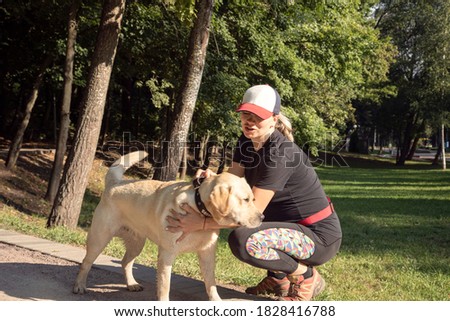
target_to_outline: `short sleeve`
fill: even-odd
[[[286,161],[281,157],[274,157],[270,154],[268,158],[266,155],[265,159],[264,166],[261,166],[259,172],[259,178],[255,186],[259,188],[272,190],[276,191],[280,191],[284,189],[288,181],[293,173],[293,168],[286,166]]]

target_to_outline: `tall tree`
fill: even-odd
[[[26,126],[26,134],[31,134],[39,125],[37,118],[44,114],[43,106],[50,107],[50,95],[40,94],[56,91],[47,89],[52,80],[58,56],[58,45],[61,38],[61,30],[64,30],[62,20],[62,0],[43,0],[38,2],[34,1],[2,1],[0,15],[1,34],[0,53],[1,58],[0,77],[0,121],[2,125],[0,129],[0,134],[11,139],[17,134],[18,123],[23,123],[25,106],[30,97],[30,88],[34,85],[34,92],[36,99],[34,105],[28,104],[27,110],[32,106],[32,116]],[[52,60],[41,81],[39,89],[35,86],[47,56],[52,56]],[[47,126],[51,134],[51,126]]]
[[[186,62],[184,66],[182,83],[177,96],[173,113],[172,129],[164,143],[161,162],[154,175],[154,178],[160,180],[172,180],[176,179],[182,158],[195,105],[202,78],[205,63],[207,48],[209,40],[209,31],[214,3],[214,0],[195,0],[195,11],[196,15],[189,39],[189,46],[187,54]]]
[[[213,24],[214,36],[208,54],[208,64],[200,94],[201,102],[196,112],[196,130],[202,130],[205,136],[209,133],[212,139],[229,138],[240,131],[234,116],[233,110],[247,87],[259,83],[269,83],[276,87],[282,97],[283,109],[294,125],[296,142],[307,145],[312,151],[328,139],[330,143],[336,142],[337,135],[353,117],[354,108],[352,101],[356,99],[376,100],[388,91],[382,84],[387,81],[388,68],[394,54],[393,47],[387,39],[380,39],[378,30],[373,29],[374,23],[367,10],[360,8],[357,1],[297,1],[254,1],[251,6],[235,2],[221,2],[214,17]],[[206,128],[200,128],[202,122]]]
[[[211,30],[211,42],[194,113],[195,120],[190,128],[197,138],[206,137],[218,141],[235,141],[234,136],[240,132],[234,109],[246,88],[257,83],[270,83],[278,89],[283,99],[284,110],[294,123],[297,142],[312,145],[322,141],[325,132],[337,134],[353,114],[352,101],[363,91],[367,92],[366,84],[372,85],[383,78],[388,54],[387,41],[380,41],[370,22],[359,8],[359,1],[253,0],[249,1],[216,1]],[[121,35],[121,44],[115,58],[114,76],[111,80],[108,102],[110,117],[108,136],[113,140],[122,136],[120,125],[122,106],[120,96],[126,84],[130,84],[126,101],[132,103],[129,121],[133,123],[135,139],[150,141],[169,139],[175,117],[173,110],[181,86],[182,70],[192,28],[194,0],[169,1],[172,5],[162,4],[157,0],[129,1]],[[6,53],[8,70],[5,78],[0,70],[0,78],[8,81],[7,96],[2,93],[4,114],[7,124],[12,124],[16,103],[21,97],[22,69],[14,66],[25,59],[18,54],[27,52],[27,42],[22,40],[29,30],[23,30],[18,37],[16,32],[30,19],[26,17],[7,27],[9,49],[20,44],[25,50],[15,50],[14,54]],[[99,1],[84,1],[77,44],[77,54],[74,72],[74,100],[78,100],[86,82],[90,50],[84,49],[94,47],[95,31],[98,24]],[[51,136],[53,132],[38,126],[52,97],[40,96],[29,127],[43,139]],[[59,67],[63,63],[57,63],[44,84],[47,92],[59,92],[61,84]],[[44,0],[39,2],[40,15],[49,21],[67,15],[60,12],[50,20],[49,14],[55,12],[54,3],[63,4],[62,0]],[[61,59],[65,49],[66,29],[61,24],[57,42]],[[44,37],[27,41],[37,47],[46,41]],[[75,123],[81,114],[78,108],[71,111],[71,118]],[[31,31],[42,25],[53,25],[53,23],[35,23]],[[4,126],[0,131],[4,135],[8,132]],[[59,11],[67,6],[58,5]],[[315,3],[321,3],[317,9]],[[363,4],[374,2],[369,0]]]
[[[431,30],[430,40],[433,46],[429,50],[429,56],[434,58],[428,60],[428,71],[426,79],[428,96],[429,104],[435,106],[436,112],[431,117],[431,126],[439,133],[440,141],[438,145],[438,149],[434,163],[437,164],[437,159],[442,155],[442,169],[447,170],[445,152],[446,148],[445,135],[445,127],[450,125],[450,1],[437,1],[436,8],[433,13],[433,22],[428,26]]]
[[[122,19],[125,8],[125,0],[104,0],[102,14],[94,52],[92,58],[87,87],[81,104],[82,110],[77,127],[73,145],[69,154],[60,186],[47,222],[47,227],[62,225],[74,229],[77,225],[85,189],[87,185],[88,177],[94,158],[100,131],[108,87],[118,43]]]
[[[52,56],[48,55],[44,60],[41,65],[38,71],[29,96],[27,100],[23,115],[13,140],[10,146],[7,159],[6,164],[7,169],[12,169],[15,165],[18,158],[19,154],[22,144],[24,135],[29,123],[34,106],[39,93],[39,89],[43,80],[44,75],[47,69],[52,61]]]
[[[448,30],[449,1],[445,0],[432,0],[428,1],[414,0],[385,0],[380,2],[379,11],[379,26],[383,33],[391,37],[398,50],[396,62],[392,66],[390,73],[392,81],[398,88],[398,95],[385,101],[382,108],[387,109],[390,115],[396,115],[395,122],[392,128],[397,142],[399,152],[396,165],[404,165],[409,156],[413,155],[418,138],[423,135],[424,129],[435,120],[439,123],[433,125],[439,130],[443,121],[448,120],[448,97],[445,93],[449,91],[450,85],[450,75],[448,65],[448,54],[447,45],[450,41]]]
[[[75,55],[75,45],[77,34],[77,15],[81,0],[73,0],[71,7],[70,5],[68,24],[68,33],[66,49],[66,56],[64,68],[64,76],[63,95],[60,116],[60,127],[54,162],[50,180],[48,186],[47,192],[45,197],[48,201],[53,202],[56,195],[60,180],[65,156],[70,123],[70,109],[72,93],[73,73],[73,67]]]

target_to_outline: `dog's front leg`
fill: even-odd
[[[210,301],[222,301],[217,291],[215,279],[215,263],[216,243],[206,249],[202,251],[197,252],[199,259],[200,267],[205,284],[205,287]]]
[[[176,256],[175,254],[164,249],[160,246],[158,249],[158,254],[157,277],[157,294],[158,300],[163,301],[169,301],[169,297],[172,266]]]

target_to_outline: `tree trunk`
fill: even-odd
[[[400,153],[396,163],[396,165],[400,166],[404,166],[407,159],[407,157],[411,149],[411,147],[413,139],[413,134],[415,125],[415,121],[416,115],[410,115],[410,116],[407,121],[406,127],[403,134],[403,142],[400,138],[400,142],[399,149]]]
[[[417,149],[418,143],[420,139],[420,135],[418,134],[417,134],[414,139],[411,145],[410,149],[406,158],[406,160],[412,160]]]
[[[25,90],[24,90],[23,86],[20,86],[20,89],[18,95],[18,101],[15,105],[14,111],[14,115],[12,120],[5,130],[5,138],[10,139],[8,140],[13,140],[23,114],[23,110],[22,106],[25,105],[24,100],[26,99],[22,98],[29,92]],[[3,111],[6,108],[2,108]]]
[[[122,19],[125,7],[125,0],[106,0],[103,5],[102,16],[93,56],[86,90],[81,103],[81,112],[73,144],[67,160],[64,173],[50,214],[47,223],[47,227],[62,225],[71,228],[76,228],[85,190],[97,147],[108,87],[118,42]]]
[[[187,170],[188,164],[187,160],[188,154],[188,149],[187,147],[183,150],[182,161],[182,165],[180,173],[180,180],[184,181],[186,177]]]
[[[426,126],[425,125],[425,121],[422,121],[418,128],[417,128],[412,145],[411,146],[406,159],[408,160],[412,160],[417,149],[417,148],[420,138],[424,131]]]
[[[136,137],[132,122],[132,112],[133,114],[132,105],[132,101],[131,99],[133,84],[132,80],[125,78],[121,83],[121,104],[122,108],[121,119],[121,132],[129,132]]]
[[[443,163],[442,168],[445,172],[446,168],[446,161],[445,144],[445,128],[444,124],[442,124],[441,131],[441,151]]]
[[[102,123],[102,128],[101,128],[99,144],[102,146],[105,145],[108,137],[110,124],[111,109],[110,94],[107,94],[107,96],[105,106],[104,115]]]
[[[64,76],[63,95],[60,116],[60,128],[52,171],[45,199],[51,202],[53,202],[55,198],[60,181],[67,146],[67,142],[70,124],[70,109],[72,92],[73,76],[73,68],[75,53],[75,45],[77,34],[77,15],[80,5],[80,0],[74,0],[72,3],[69,14],[68,27],[68,33],[64,71]]]
[[[207,168],[207,166],[205,167],[207,152],[207,150],[209,142],[210,135],[208,131],[206,135],[207,136],[203,136],[200,142],[199,156],[199,160],[198,165],[200,168],[205,169]]]
[[[25,132],[28,126],[32,111],[39,93],[39,89],[40,87],[46,70],[49,66],[52,61],[52,57],[48,55],[40,67],[32,88],[31,93],[27,101],[24,113],[15,135],[11,144],[6,162],[6,167],[9,171],[14,167],[18,158],[24,135]]]
[[[40,136],[43,133],[47,139],[49,139],[51,130],[49,125],[52,121],[53,113],[55,106],[56,102],[56,98],[52,89],[47,87],[47,88],[44,87],[45,91],[41,93],[41,98],[43,93],[45,93],[45,98],[43,99],[46,103],[41,107],[45,107],[40,124],[36,129],[31,131],[30,135],[28,140],[33,141],[35,136],[38,141]]]
[[[442,143],[441,140],[438,144],[438,147],[434,158],[432,162],[432,165],[438,165],[439,163],[439,159],[442,153],[443,148],[442,147]]]
[[[217,174],[221,174],[224,170],[226,166],[227,158],[227,148],[228,146],[226,142],[222,143],[221,154],[221,158],[219,166],[217,172]]]
[[[211,141],[207,141],[205,146],[204,159],[203,157],[202,169],[207,169],[210,165],[212,158],[213,158],[213,154],[216,142],[215,141],[209,142]]]
[[[168,144],[163,144],[165,149],[162,154],[162,162],[155,172],[154,179],[165,180],[163,181],[176,179],[187,137],[188,132],[201,82],[204,67],[209,36],[209,30],[210,26],[214,0],[196,0],[196,18],[190,36],[189,45],[186,64],[184,66],[182,84],[174,106],[174,117],[173,126],[168,137]]]

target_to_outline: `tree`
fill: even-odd
[[[435,106],[436,112],[429,116],[431,117],[430,125],[439,133],[440,139],[435,159],[432,164],[436,164],[440,154],[442,157],[442,169],[446,171],[445,138],[445,127],[450,125],[450,31],[450,3],[447,1],[438,1],[435,5],[436,10],[433,10],[433,23],[427,26],[430,28],[430,41],[434,44],[433,48],[429,48],[429,56],[433,58],[428,60],[428,71],[426,79],[429,95],[428,95],[429,104]]]
[[[19,123],[23,123],[25,111],[31,109],[33,115],[29,120],[24,131],[25,139],[35,132],[37,123],[36,118],[44,114],[41,109],[47,100],[48,92],[47,85],[51,80],[58,57],[58,39],[60,39],[62,27],[62,0],[43,0],[38,2],[34,1],[3,1],[1,5],[0,16],[2,34],[0,48],[1,55],[0,80],[0,121],[2,125],[0,129],[0,135],[12,139],[16,136]],[[46,65],[46,60],[48,56],[52,57],[38,88],[36,86],[42,66]],[[36,95],[35,103],[26,106],[33,90]],[[46,125],[50,133],[51,126]],[[45,107],[51,107],[47,103]]]
[[[254,1],[251,6],[229,2],[221,2],[213,21],[214,41],[208,53],[208,60],[200,96],[201,100],[196,111],[195,132],[201,127],[198,120],[202,119],[205,127],[211,127],[210,134],[220,141],[220,135],[229,139],[240,132],[238,126],[229,126],[238,121],[233,116],[233,111],[247,88],[257,83],[268,83],[277,88],[282,98],[283,110],[293,123],[296,142],[314,151],[329,137],[329,143],[345,130],[347,123],[352,121],[354,110],[353,101],[357,99],[370,101],[378,100],[389,91],[385,86],[389,65],[392,61],[395,51],[387,39],[382,39],[378,30],[374,29],[374,20],[368,16],[369,9],[359,7],[356,1],[331,1],[314,6],[314,1]],[[208,128],[202,131],[206,137]]]
[[[24,110],[22,119],[19,125],[9,150],[6,163],[6,169],[12,169],[15,165],[18,158],[22,143],[24,134],[28,126],[31,116],[32,111],[35,105],[36,100],[38,96],[40,87],[45,73],[52,61],[52,56],[48,55],[44,60],[41,65],[39,69],[32,87],[31,93],[26,101],[26,105]]]
[[[189,138],[198,141],[205,137],[220,144],[234,142],[240,130],[234,110],[247,87],[259,83],[269,83],[278,89],[283,98],[283,109],[294,124],[297,142],[317,149],[325,133],[331,133],[330,137],[337,137],[353,117],[355,99],[376,97],[381,92],[390,53],[387,40],[379,38],[367,9],[373,1],[305,1],[252,0],[248,1],[225,1],[215,2],[211,25],[211,41],[201,80],[202,84],[197,96]],[[108,98],[108,111],[104,116],[103,132],[111,141],[122,137],[123,130],[131,132],[133,140],[149,141],[174,140],[170,136],[177,117],[181,117],[180,110],[174,105],[183,100],[181,95],[184,60],[194,17],[193,0],[169,1],[172,5],[163,4],[158,0],[129,1],[121,32],[121,42],[116,55]],[[78,105],[86,84],[88,65],[94,41],[94,31],[98,25],[99,1],[84,1],[80,16],[76,61],[74,68],[74,86],[73,103]],[[59,96],[54,92],[61,92],[61,61],[56,61],[44,84],[43,92],[52,94],[40,95],[28,131],[46,142],[54,133],[41,125],[52,106],[59,104]],[[25,74],[18,68],[11,68],[20,63],[14,54],[7,54],[8,77],[0,77],[8,82],[7,91],[2,91],[2,98],[9,106],[1,106],[7,125],[11,124],[16,104],[3,93],[13,96],[15,100],[23,99],[16,85],[18,77]],[[27,48],[22,36],[29,30],[23,30],[20,37],[13,37],[27,19],[17,20],[17,24],[9,24],[10,16],[6,30],[10,46],[20,44],[22,48]],[[39,14],[40,20],[49,21],[48,16],[62,0],[43,0]],[[61,27],[57,45],[61,60],[64,55],[66,34],[61,34],[66,28]],[[81,110],[74,108],[70,117],[75,124],[81,116]],[[41,37],[38,42],[31,38],[27,41],[35,48],[47,41]],[[42,24],[33,24],[32,30],[39,29]],[[27,50],[16,50],[17,55]]]
[[[153,178],[161,180],[172,180],[176,179],[185,147],[188,132],[201,82],[209,39],[209,31],[214,1],[212,0],[195,0],[195,7],[196,15],[189,39],[189,46],[187,54],[186,62],[184,66],[182,83],[177,96],[173,112],[172,129],[167,137],[167,141],[164,142],[161,162]]]
[[[383,34],[391,37],[393,42],[398,47],[398,54],[390,72],[391,81],[398,89],[398,95],[384,101],[382,108],[395,117],[395,123],[391,129],[394,133],[399,152],[396,165],[404,165],[409,156],[413,155],[418,139],[425,129],[433,123],[436,129],[441,128],[441,124],[448,119],[448,99],[446,95],[450,87],[450,79],[447,56],[450,39],[448,31],[448,18],[450,5],[447,0],[416,1],[406,0],[388,0],[380,2],[379,11],[379,26]]]
[[[81,105],[82,109],[72,147],[69,154],[60,186],[47,222],[47,227],[61,225],[73,228],[77,225],[84,194],[87,185],[88,177],[93,162],[98,141],[108,87],[120,33],[122,19],[125,8],[125,0],[106,0],[103,5],[102,15],[95,48],[92,58],[87,87]]]
[[[75,45],[77,34],[77,15],[81,0],[73,0],[69,13],[68,26],[68,31],[66,55],[64,70],[64,88],[60,116],[60,128],[53,167],[50,180],[48,186],[47,192],[45,197],[48,201],[53,202],[56,195],[59,184],[65,156],[70,122],[70,109],[72,94],[73,72],[73,68],[75,52]]]

